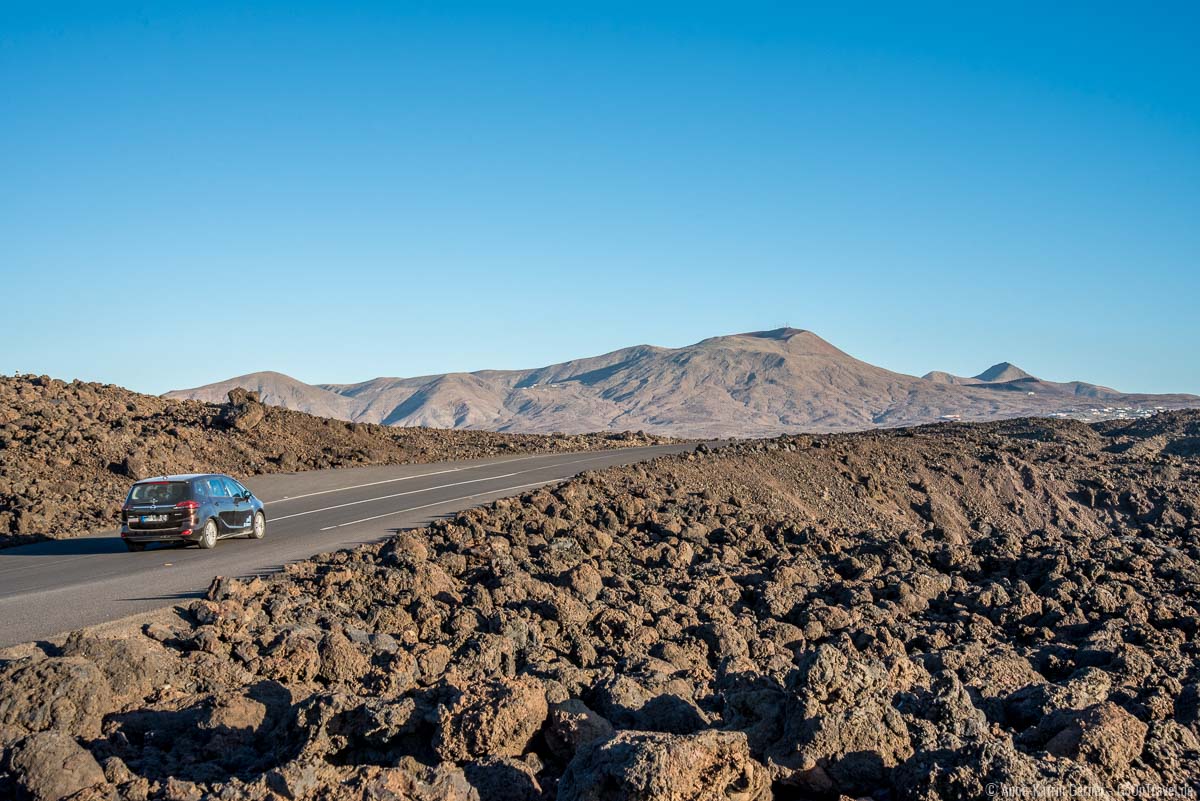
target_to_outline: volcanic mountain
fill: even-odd
[[[914,424],[948,419],[977,420],[1048,414],[1088,416],[1095,405],[1141,410],[1200,406],[1200,397],[1192,395],[1133,395],[1081,382],[1045,382],[1005,362],[969,379],[936,372],[922,378],[894,372],[855,359],[808,330],[783,329],[715,337],[678,349],[642,345],[535,369],[442,374],[408,378],[378,378],[360,383],[308,385],[280,373],[260,372],[201,387],[167,393],[169,397],[219,401],[235,386],[257,391],[266,403],[341,419],[397,425],[530,432],[574,432],[635,429],[694,437],[761,436],[800,431],[834,431]]]
[[[960,385],[969,385],[999,383],[1034,378],[1031,374],[1008,362],[1002,362],[994,365],[976,376],[968,377],[957,376],[943,371],[932,371],[922,377],[933,382]]]

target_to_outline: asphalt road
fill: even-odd
[[[522,456],[420,465],[355,468],[262,476],[244,481],[266,504],[269,525],[264,540],[225,539],[210,551],[173,546],[152,546],[142,553],[129,553],[114,533],[0,549],[0,648],[51,636],[170,605],[204,593],[214,575],[248,576],[276,571],[286,563],[331,550],[380,539],[395,529],[419,526],[450,513],[592,470],[691,449],[686,444],[585,453]]]

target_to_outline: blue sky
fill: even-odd
[[[788,326],[809,328],[855,356],[899,371],[975,373],[1002,359],[1051,379],[1085,379],[1132,391],[1200,391],[1200,50],[1193,41],[1200,19],[1196,4],[843,4],[837,13],[789,3],[356,3],[57,3],[0,1],[0,261],[7,298],[0,320],[0,369],[107,381],[154,393],[269,368],[313,382],[545,364],[638,343],[679,346],[716,334]]]

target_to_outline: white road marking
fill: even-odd
[[[435,506],[492,495],[503,492],[510,492],[527,488],[545,486],[556,482],[567,481],[569,476],[510,487],[497,489],[458,498],[444,500],[391,512],[355,521],[337,524],[319,529],[321,532],[402,513],[419,510]],[[81,585],[72,585],[63,587],[26,591],[12,595],[0,594],[0,601],[20,595],[29,595],[60,591],[67,592]],[[97,574],[92,579],[96,581],[128,576],[123,567],[113,571]],[[51,567],[57,569],[62,563],[94,558],[91,556],[82,556],[56,561]],[[23,567],[0,573],[28,569]],[[126,554],[121,552],[122,562]],[[163,566],[173,566],[169,563]]]
[[[4,559],[0,558],[0,577],[19,573],[24,574],[33,571],[60,571],[66,564],[86,560],[106,559],[110,557],[117,557],[118,553],[114,551],[110,553],[106,552],[74,556],[56,558],[51,554],[44,554],[34,558],[36,562],[32,565],[22,559],[12,559],[6,564]],[[592,452],[598,454],[590,458],[550,465],[537,469],[544,469],[603,458],[621,453],[623,449],[614,449],[601,452]],[[96,575],[106,579],[123,575],[127,575],[124,566],[119,569]],[[494,466],[498,462],[490,462],[459,468],[454,468],[448,471],[437,471],[441,472],[452,472],[460,470],[474,469],[480,467]],[[556,454],[534,454],[529,456],[517,457],[500,462],[518,461],[540,457],[552,456]],[[119,555],[121,565],[137,555],[127,554],[122,551]],[[319,492],[314,494],[322,494],[352,489],[356,487],[344,487]],[[425,473],[412,476],[401,477],[401,480],[438,474],[436,473]],[[53,591],[69,591],[73,585],[53,589]],[[538,486],[553,482],[553,480],[531,484],[525,486]],[[10,596],[0,591],[0,598],[17,597],[14,595]],[[307,496],[292,496],[292,498],[284,499],[278,499],[272,503],[282,500],[289,500],[294,498],[309,497]],[[154,552],[143,554],[144,557],[153,558]],[[90,538],[79,538],[72,541],[82,541]],[[39,590],[35,592],[47,592],[52,590]],[[389,479],[382,483],[387,483],[396,479]],[[492,491],[480,495],[494,494]],[[285,518],[279,517],[272,520],[280,520]],[[0,555],[3,555],[3,550],[0,550]],[[532,470],[521,472],[534,472]],[[109,539],[106,535],[103,539]],[[568,480],[565,478],[557,480]],[[494,479],[502,476],[495,476]],[[372,486],[367,484],[362,486]]]
[[[297,495],[287,496],[269,501],[265,501],[264,505],[284,502],[333,493],[432,476],[475,469],[513,462],[522,461],[533,458],[547,456],[553,454],[536,454],[528,456],[520,457],[494,462],[451,468],[361,484],[334,488]]]
[[[475,483],[497,480],[524,474],[586,462],[608,458],[608,455],[570,461],[492,476],[441,485],[354,501],[306,511],[275,517],[272,522],[284,520],[362,504],[385,500]]]
[[[551,479],[546,481],[529,483],[456,498],[448,499],[418,506],[393,511],[357,520],[337,524],[318,529],[322,532],[346,526],[354,525],[404,513],[415,511],[440,505],[474,499],[503,492],[510,492],[526,488],[545,486],[549,483],[554,483],[555,479]],[[557,481],[566,481],[570,479],[564,478]]]

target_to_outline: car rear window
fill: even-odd
[[[188,498],[188,482],[150,482],[135,484],[129,494],[128,502],[135,504],[175,504]]]

